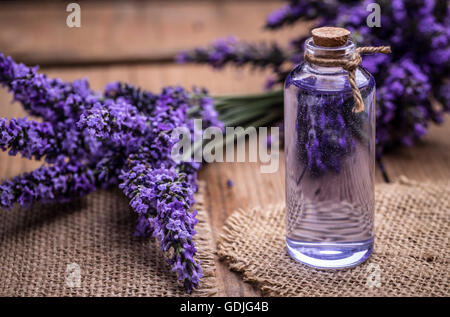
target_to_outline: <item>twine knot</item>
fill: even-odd
[[[357,113],[364,111],[364,102],[359,89],[356,82],[356,70],[361,63],[362,59],[361,54],[374,53],[379,53],[388,54],[392,52],[390,46],[380,46],[378,47],[361,47],[357,48],[355,52],[350,59],[339,59],[321,58],[310,55],[305,53],[304,57],[306,61],[320,66],[331,67],[336,66],[341,67],[348,72],[348,80],[350,84],[353,94],[355,102],[354,106],[353,111]]]

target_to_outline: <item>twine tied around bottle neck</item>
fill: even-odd
[[[321,58],[313,56],[309,54],[305,53],[304,57],[307,62],[315,64],[319,66],[332,67],[341,67],[348,72],[348,80],[350,84],[353,94],[355,102],[353,112],[358,113],[364,111],[364,102],[359,89],[356,82],[356,70],[361,63],[362,59],[361,54],[374,53],[379,53],[388,54],[392,52],[390,46],[380,46],[378,47],[361,47],[357,48],[355,52],[350,59],[337,59]]]

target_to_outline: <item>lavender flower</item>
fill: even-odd
[[[86,80],[77,80],[70,84],[59,79],[50,79],[43,74],[37,73],[37,67],[32,68],[28,67],[23,64],[14,62],[10,56],[6,57],[0,52],[0,84],[8,88],[10,92],[14,95],[14,100],[21,102],[24,108],[32,115],[42,117],[44,121],[55,123],[63,121],[69,118],[73,119],[77,119],[80,112],[98,98],[90,89]]]
[[[113,101],[108,99],[101,103],[97,102],[91,108],[81,115],[77,124],[79,128],[84,129],[90,134],[96,137],[100,140],[109,142],[109,146],[115,148],[124,148],[125,153],[129,153],[138,149],[148,135],[150,124],[150,118],[139,112],[136,108],[123,100]]]
[[[335,14],[336,11],[340,9],[339,5],[339,1],[332,1],[314,0],[306,1],[290,0],[288,4],[270,14],[267,18],[266,23],[266,28],[272,29],[276,29],[282,26],[292,24],[300,19],[305,20],[312,20],[318,18],[325,19]]]
[[[260,68],[264,68],[269,66],[276,69],[286,60],[285,52],[275,43],[268,45],[264,43],[254,44],[238,41],[235,37],[230,38],[220,39],[213,42],[211,46],[206,48],[198,48],[193,50],[180,52],[176,57],[176,61],[180,63],[205,63],[209,64],[215,68],[222,68],[228,64],[234,64],[238,66],[249,65]]]
[[[355,140],[359,140],[365,143],[364,139],[367,137],[364,133],[363,124],[366,117],[364,115],[355,113],[351,110],[353,107],[353,97],[350,93],[345,95],[321,94],[303,91],[298,96],[298,115],[296,125],[296,131],[298,135],[298,156],[304,163],[311,175],[318,176],[329,170],[339,172],[341,168],[341,161],[347,154],[353,152],[355,147]],[[364,89],[361,91],[363,98],[367,98],[367,93],[371,89]]]
[[[127,104],[125,100],[132,100],[128,94],[113,94],[117,102],[110,101],[100,105],[96,105],[80,118],[79,127],[88,129],[103,141],[109,141],[113,148],[126,148],[125,153],[130,153],[119,177],[121,182],[119,186],[130,200],[130,205],[138,215],[136,234],[141,236],[149,234],[161,241],[161,248],[165,252],[172,248],[175,255],[169,260],[188,291],[197,286],[202,273],[200,267],[193,258],[196,251],[192,239],[194,234],[195,214],[190,211],[194,201],[193,194],[196,189],[196,171],[201,165],[195,162],[178,164],[173,161],[170,155],[172,147],[178,140],[173,139],[172,132],[176,127],[189,126],[188,110],[193,104],[189,94],[180,87],[168,87],[153,101],[152,112],[146,116],[135,107]],[[211,113],[208,102],[204,103],[205,97],[201,97],[205,109],[199,109],[211,123],[217,116]],[[132,94],[134,89],[128,89]]]
[[[134,86],[127,83],[118,82],[114,82],[109,84],[105,87],[104,94],[105,98],[117,101],[124,101],[138,109],[138,111],[148,114],[152,113],[154,109],[158,96],[150,92],[146,91]]]
[[[202,123],[205,128],[214,126],[224,130],[225,127],[222,121],[220,120],[219,115],[215,108],[215,100],[208,93],[207,89],[198,89],[194,88],[192,95],[191,93],[190,101],[191,107],[188,111],[189,118],[197,117],[202,119]]]
[[[0,148],[4,151],[9,150],[9,154],[14,156],[18,153],[29,159],[34,158],[38,160],[45,155],[51,160],[56,158],[61,155],[60,150],[56,145],[57,141],[52,125],[46,122],[40,123],[24,119],[11,119],[8,123],[6,118],[0,118]]]
[[[2,121],[1,128],[4,137],[1,148],[5,151],[7,147],[11,147],[11,153],[20,152],[27,158],[33,157],[38,159],[44,155],[47,162],[52,163],[58,155],[64,155],[84,161],[89,157],[90,153],[99,152],[99,144],[92,136],[78,129],[76,124],[82,112],[94,105],[100,97],[90,90],[87,80],[79,80],[69,83],[63,81],[59,79],[50,79],[43,74],[37,73],[37,67],[31,68],[19,63],[14,62],[11,57],[6,57],[0,52],[0,84],[8,88],[13,95],[15,100],[21,102],[25,110],[30,114],[42,118],[44,122],[40,123],[28,121],[24,119],[12,119],[7,128],[5,119]],[[8,136],[13,138],[6,144]]]
[[[429,120],[440,124],[443,120],[443,111],[450,111],[450,102],[445,96],[445,91],[449,89],[450,51],[450,8],[444,1],[414,0],[410,1],[396,0],[391,2],[381,1],[366,0],[353,2],[333,1],[344,5],[332,15],[328,9],[325,18],[326,23],[340,25],[352,31],[354,39],[361,45],[392,45],[393,54],[389,56],[384,55],[364,56],[363,64],[375,77],[379,91],[377,102],[377,154],[381,155],[384,151],[401,144],[409,146],[413,145],[414,141],[423,137],[426,133]],[[366,24],[368,3],[379,2],[383,13],[382,20],[383,28],[369,28]],[[441,103],[440,107],[432,106],[430,99],[431,94],[435,96]],[[296,44],[299,49],[304,44],[302,40]],[[304,1],[294,1],[298,3],[307,3]]]
[[[25,119],[0,119],[0,148],[14,155],[21,153],[24,157],[38,159],[44,157],[48,163],[35,171],[7,180],[0,185],[0,206],[8,208],[17,203],[27,207],[36,202],[63,202],[86,194],[100,187],[118,185],[130,199],[130,204],[138,216],[136,232],[139,236],[150,234],[158,239],[164,252],[174,250],[169,261],[188,292],[197,287],[202,274],[201,268],[194,258],[196,251],[193,241],[196,211],[192,209],[194,202],[193,194],[197,189],[197,171],[202,164],[193,161],[177,163],[171,159],[171,149],[178,140],[172,138],[172,132],[179,127],[186,127],[194,132],[193,118],[202,118],[205,129],[213,125],[224,128],[214,108],[214,99],[208,96],[207,90],[195,89],[191,94],[180,87],[165,87],[159,96],[127,84],[118,82],[107,85],[103,97],[91,91],[86,80],[65,83],[58,79],[49,79],[32,68],[16,63],[9,57],[4,57],[0,52],[0,83],[6,87],[30,114],[41,116],[43,123]]]
[[[195,218],[196,211],[190,211],[194,202],[193,195],[195,189],[189,181],[186,175],[175,168],[167,168],[163,165],[155,169],[151,169],[146,162],[153,159],[144,154],[130,157],[128,167],[120,176],[122,182],[119,186],[130,200],[130,205],[138,214],[138,223],[136,235],[141,236],[149,234],[158,239],[164,252],[173,249],[173,255],[169,260],[178,276],[184,283],[185,288],[189,293],[193,288],[198,286],[199,280],[202,276],[201,266],[193,259],[196,251],[192,238],[195,233],[194,227],[197,222]]]
[[[136,234],[140,236],[150,234],[159,240],[163,251],[173,250],[173,255],[169,261],[180,280],[184,280],[184,285],[188,292],[197,286],[202,274],[201,268],[194,258],[196,251],[192,238],[195,233],[194,228],[196,211],[191,211],[194,202],[193,194],[197,189],[197,171],[201,164],[194,162],[187,162],[177,163],[171,159],[170,153],[173,146],[178,140],[172,139],[172,131],[176,128],[184,126],[193,129],[191,117],[194,113],[198,113],[203,117],[206,127],[215,124],[221,126],[212,107],[212,99],[206,96],[206,91],[195,90],[193,95],[189,96],[181,87],[169,88],[164,89],[156,101],[151,119],[152,124],[149,132],[149,136],[136,154],[131,154],[127,160],[127,165],[123,170],[120,176],[121,182],[119,186],[130,200],[130,204],[138,215],[138,222]]]
[[[442,122],[442,110],[438,110],[433,106],[428,98],[431,88],[428,78],[421,70],[419,66],[415,64],[409,59],[404,59],[397,65],[392,65],[389,70],[389,73],[385,81],[385,85],[379,89],[379,103],[384,106],[377,109],[377,121],[380,132],[377,133],[377,142],[390,146],[395,145],[389,143],[393,134],[397,133],[402,136],[400,140],[404,145],[411,146],[414,140],[425,135],[429,119],[438,122]],[[400,113],[396,113],[398,103],[404,105],[405,111]]]
[[[393,53],[388,56],[379,54],[363,57],[363,65],[374,75],[379,92],[377,100],[377,154],[381,155],[385,151],[401,144],[410,145],[424,136],[430,122],[439,123],[443,122],[443,112],[450,112],[450,7],[446,0],[361,0],[357,1],[341,0],[288,0],[286,5],[269,15],[265,26],[269,29],[275,29],[302,20],[316,20],[316,26],[333,25],[344,27],[352,31],[353,40],[360,46],[391,45]],[[246,54],[245,64],[273,67],[274,74],[270,76],[266,84],[267,90],[285,81],[287,74],[285,65],[303,62],[303,46],[307,36],[291,39],[289,50],[283,50],[278,54],[267,54],[267,50],[255,48],[251,54]],[[195,49],[180,55],[179,59],[186,62],[208,63],[216,67],[221,67],[227,64],[242,65],[243,58],[238,58],[243,54],[236,47],[246,47],[245,43],[233,41],[208,48]],[[366,20],[369,13],[366,9],[370,3],[377,3],[381,6],[382,15],[381,19],[382,27],[367,27]],[[282,106],[282,99],[265,99],[261,96],[253,99],[272,104],[272,113],[277,112]],[[431,106],[430,99],[436,99],[440,104]],[[281,120],[281,116],[274,116],[274,122]],[[259,63],[262,55],[265,63]],[[403,91],[405,95],[400,95],[398,91]]]
[[[22,206],[27,207],[36,202],[48,203],[53,202],[65,202],[84,195],[94,190],[96,183],[93,171],[76,161],[71,161],[67,162],[63,159],[58,159],[53,165],[43,166],[30,173],[26,173],[20,176],[15,177],[11,180],[7,180],[0,185],[0,206],[4,208],[11,208],[14,203],[18,203]]]

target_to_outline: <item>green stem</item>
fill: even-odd
[[[264,126],[273,122],[281,116],[282,112],[283,111],[277,111],[270,113],[265,116],[261,118],[251,122],[244,127],[244,128],[251,127],[257,127]],[[216,141],[221,143],[215,144],[221,146],[227,145],[230,143],[234,143],[234,139],[238,140],[246,134],[245,128],[241,133],[234,133],[236,134],[226,135],[226,136],[225,140],[218,141]]]
[[[226,119],[235,116],[244,115],[247,113],[253,113],[257,112],[258,113],[262,111],[265,112],[271,109],[271,108],[275,108],[277,103],[271,100],[265,100],[263,101],[258,101],[245,104],[238,105],[237,104],[235,108],[230,109],[227,111],[221,111],[219,112],[220,118]]]

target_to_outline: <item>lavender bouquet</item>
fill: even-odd
[[[57,79],[51,79],[33,69],[18,63],[0,53],[0,84],[8,89],[29,114],[41,118],[40,122],[24,118],[0,119],[0,148],[12,155],[20,154],[28,159],[45,160],[43,166],[32,172],[21,175],[5,181],[0,185],[0,207],[9,209],[15,202],[26,208],[34,203],[63,202],[85,195],[98,188],[117,185],[130,200],[130,204],[138,217],[136,235],[141,236],[151,235],[159,240],[162,251],[169,252],[169,261],[188,292],[197,287],[202,274],[201,266],[193,259],[196,251],[193,241],[196,212],[193,208],[194,200],[193,195],[197,188],[197,171],[201,164],[194,161],[175,162],[170,155],[173,146],[178,140],[171,135],[174,128],[185,127],[194,133],[193,118],[202,118],[204,126],[224,127],[213,107],[214,100],[203,90],[195,90],[190,93],[180,87],[165,87],[158,96],[125,83],[110,83],[101,94],[90,90],[87,80],[78,80],[70,83]]]
[[[378,86],[377,103],[377,154],[379,158],[383,152],[399,145],[410,146],[425,135],[430,122],[439,123],[443,122],[443,114],[450,111],[450,4],[444,0],[362,0],[358,1],[340,0],[319,1],[315,0],[289,0],[285,5],[268,16],[264,27],[269,30],[274,30],[299,21],[312,20],[316,21],[315,27],[327,25],[342,26],[352,31],[354,40],[361,46],[372,46],[388,45],[392,47],[393,54],[368,56],[364,58],[363,64],[375,78]],[[283,48],[276,44],[255,44],[239,41],[232,37],[215,41],[211,46],[180,52],[176,60],[181,63],[207,63],[216,68],[221,68],[229,64],[238,66],[249,65],[255,68],[272,68],[273,74],[267,79],[266,88],[271,89],[284,82],[292,63],[302,63],[303,44],[307,37],[294,38],[288,46]],[[257,122],[264,114],[253,111],[250,105],[256,103],[263,104],[266,113],[273,113],[273,123],[282,119],[283,97],[282,91],[274,89],[268,93],[256,94],[247,99],[249,107],[247,113],[244,106],[241,110],[248,120]],[[366,9],[370,3],[378,3],[381,8],[381,27],[367,27],[366,20],[369,13]],[[227,106],[232,107],[234,100],[230,99]]]

